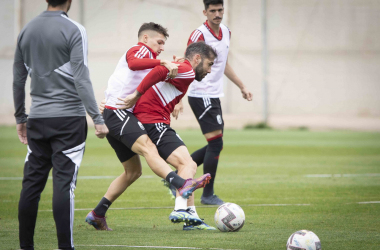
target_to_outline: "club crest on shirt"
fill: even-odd
[[[145,130],[145,128],[141,122],[139,121],[138,120],[138,124],[142,130]]]
[[[217,115],[217,117],[216,117],[219,124],[222,124],[222,120],[221,115]]]

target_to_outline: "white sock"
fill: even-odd
[[[177,198],[176,196],[175,202],[175,206],[174,210],[176,211],[180,209],[186,210],[187,208],[187,199],[183,198],[182,196],[178,196]]]
[[[194,216],[198,218],[200,218],[196,211],[196,210],[195,206],[188,206],[189,209],[190,207],[190,213]]]

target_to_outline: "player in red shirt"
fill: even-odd
[[[188,87],[195,79],[199,81],[203,79],[207,74],[211,72],[211,68],[217,55],[213,48],[203,42],[191,44],[186,50],[185,55],[185,62],[178,64],[178,74],[174,79],[168,78],[168,70],[162,66],[155,67],[143,80],[135,92],[125,98],[120,98],[123,102],[119,103],[124,108],[129,108],[135,106],[134,113],[139,120],[143,123],[150,138],[156,146],[161,157],[179,170],[178,175],[184,178],[194,178],[196,171],[191,172],[185,170],[196,170],[196,163],[192,159],[185,145],[182,140],[170,126],[170,115],[173,111],[176,104],[178,104],[187,91]],[[199,218],[194,205],[194,194],[186,202],[182,203],[177,202],[174,210],[169,217],[173,223],[183,222],[180,212],[187,210],[191,214]],[[203,222],[201,225],[193,225],[203,229],[216,229]],[[185,225],[184,230],[195,229],[192,225]],[[190,165],[195,167],[186,169],[180,166],[188,166]],[[177,195],[176,201],[181,198]]]
[[[107,136],[108,141],[116,153],[125,170],[121,175],[112,182],[106,193],[94,210],[89,212],[85,220],[99,230],[109,230],[105,219],[105,215],[110,205],[135,181],[141,176],[141,165],[139,155],[144,155],[149,166],[157,175],[176,185],[184,201],[191,194],[193,190],[202,186],[210,179],[209,175],[201,177],[196,180],[186,180],[177,175],[159,155],[156,147],[149,138],[145,129],[141,123],[133,114],[133,106],[129,109],[121,109],[117,104],[119,96],[124,97],[134,92],[141,81],[155,66],[161,65],[170,72],[169,75],[175,77],[178,69],[177,65],[168,61],[155,59],[157,55],[164,50],[164,45],[168,35],[166,29],[159,25],[154,23],[145,23],[140,28],[138,33],[139,43],[128,50],[120,59],[114,72],[109,79],[106,93],[106,101],[103,116],[106,124],[110,132]],[[188,165],[183,167],[183,171],[196,172],[196,167]],[[185,215],[191,223],[195,220],[199,225],[200,220],[185,213]],[[193,170],[186,170],[191,167]]]

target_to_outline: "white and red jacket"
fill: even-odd
[[[195,80],[195,73],[189,61],[186,60],[184,63],[179,63],[177,76],[173,79],[168,77],[168,70],[163,66],[157,66],[148,74],[146,76],[136,90],[143,95],[139,99],[136,104],[134,111],[134,115],[138,118],[138,120],[144,124],[153,123],[161,123],[170,124],[170,115],[174,109],[175,105],[181,100],[187,91],[189,86]]]
[[[111,76],[108,81],[108,86],[105,92],[106,104],[107,107],[118,108],[118,105],[115,104],[121,101],[116,98],[124,98],[128,95],[132,94],[140,83],[149,72],[156,66],[160,65],[160,60],[156,59],[156,53],[150,48],[146,45],[142,43],[138,43],[138,44],[130,48],[121,58],[118,63],[114,72]],[[133,107],[127,110],[133,113]]]
[[[188,96],[193,97],[199,97],[218,98],[224,96],[223,89],[223,77],[228,55],[230,43],[230,38],[231,34],[228,28],[224,25],[220,24],[219,36],[216,36],[212,29],[209,26],[207,21],[193,32],[190,36],[188,41],[188,45],[195,42],[202,41],[214,48],[216,51],[218,56],[213,65],[210,72],[203,80],[199,82],[195,80],[191,85],[188,92]]]

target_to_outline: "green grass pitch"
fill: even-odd
[[[111,207],[107,214],[109,226],[115,230],[111,232],[97,231],[84,221],[86,214],[95,206],[106,191],[113,179],[86,179],[85,176],[117,176],[123,170],[108,142],[95,138],[94,131],[90,129],[84,159],[80,168],[75,198],[74,242],[77,249],[134,249],[125,246],[147,246],[190,247],[204,249],[285,249],[287,239],[294,232],[301,229],[308,229],[317,234],[321,240],[323,250],[352,249],[380,249],[380,133],[351,132],[339,131],[328,132],[249,130],[225,130],[224,148],[221,154],[215,188],[218,195],[226,201],[238,204],[245,210],[246,222],[242,230],[236,233],[224,233],[217,231],[182,231],[181,225],[171,223],[168,218],[174,203],[169,197],[159,178],[155,176],[143,160],[143,176],[128,189]],[[13,180],[7,177],[21,177],[27,148],[18,141],[15,127],[0,127],[0,249],[18,249],[18,226],[17,211],[21,180]],[[57,249],[55,226],[51,210],[52,192],[52,181],[49,180],[41,197],[35,236],[35,249]],[[199,130],[177,131],[191,152],[204,145],[205,141]],[[201,191],[195,191],[197,212],[208,223],[214,226],[213,217],[217,207],[200,206]],[[108,247],[104,245],[120,245],[120,247]],[[204,171],[199,169],[197,177]],[[324,173],[331,175],[323,178]]]

